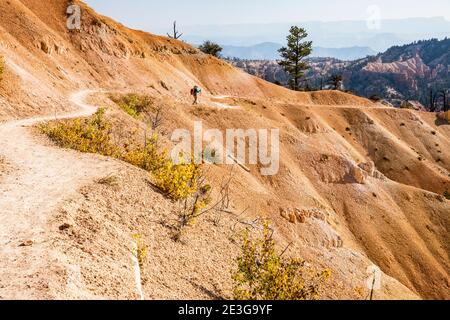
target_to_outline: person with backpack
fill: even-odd
[[[201,93],[201,89],[196,85],[195,84],[194,88],[191,89],[191,94],[194,98],[194,100],[193,105],[197,105],[199,101],[199,96]]]

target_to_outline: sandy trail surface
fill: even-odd
[[[231,105],[223,101],[234,97],[229,96],[221,95],[220,95],[218,96],[211,96],[211,102],[210,102],[212,106],[218,109],[241,109],[241,107],[237,105]],[[215,101],[218,100],[220,101]]]
[[[48,120],[77,118],[91,115],[96,111],[96,107],[89,105],[84,102],[88,95],[93,94],[93,90],[85,90],[74,93],[69,100],[80,109],[76,112],[57,116],[39,117],[15,121],[6,122],[0,125],[0,156],[7,160],[14,168],[9,175],[5,176],[0,183],[0,299],[13,299],[46,298],[42,294],[49,288],[41,276],[47,272],[53,258],[50,241],[48,236],[49,228],[49,216],[52,210],[56,209],[63,199],[75,192],[83,185],[97,178],[105,175],[108,171],[113,169],[114,161],[91,155],[84,155],[73,151],[65,150],[39,143],[39,138],[33,136],[29,127]]]

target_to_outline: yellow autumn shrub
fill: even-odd
[[[91,118],[85,119],[78,119],[70,121],[59,121],[51,123],[47,123],[40,126],[41,131],[47,135],[52,140],[61,147],[74,149],[86,153],[96,153],[108,156],[117,157],[120,153],[119,148],[112,143],[110,137],[111,125],[103,118],[105,111],[104,109],[99,109]]]
[[[76,150],[87,153],[96,153],[116,158],[143,169],[151,173],[155,180],[156,186],[169,197],[174,200],[183,200],[196,194],[203,186],[200,180],[203,174],[200,166],[191,162],[183,162],[177,165],[167,156],[167,152],[158,150],[158,137],[156,134],[147,140],[145,146],[134,146],[131,141],[126,141],[123,146],[118,145],[111,140],[112,130],[111,124],[104,118],[105,110],[100,108],[92,117],[85,119],[79,119],[68,121],[57,121],[40,125],[40,129],[44,133],[59,146]],[[203,202],[198,202],[195,206],[200,207]]]
[[[124,161],[141,168],[152,173],[156,172],[159,169],[164,166],[167,161],[167,156],[165,151],[159,151],[157,146],[158,144],[158,139],[157,135],[155,135],[148,139],[147,140],[145,146],[138,146],[131,149],[127,148],[123,153],[120,158]]]
[[[137,118],[142,114],[140,113],[146,112],[152,109],[152,102],[150,97],[144,95],[132,94],[125,94],[127,95],[116,96],[112,95],[111,98],[119,107],[132,117]]]
[[[157,182],[157,186],[174,200],[178,200],[185,199],[198,190],[199,186],[199,178],[201,177],[202,173],[200,166],[191,162],[183,162],[179,164],[174,164],[170,159],[164,162],[163,166],[154,172],[154,176]]]
[[[134,234],[133,236],[134,244],[133,253],[135,256],[138,262],[140,270],[143,271],[147,259],[148,253],[148,248],[145,242],[140,234]]]
[[[307,265],[303,260],[295,258],[285,258],[276,252],[275,246],[275,242],[272,237],[272,233],[268,221],[265,222],[262,237],[254,240],[250,239],[250,235],[247,231],[243,239],[241,255],[237,259],[237,269],[233,272],[232,276],[234,283],[234,297],[238,300],[316,300],[320,298],[319,294],[322,285],[331,276],[331,271],[327,269],[319,271]]]

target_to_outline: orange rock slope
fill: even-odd
[[[353,291],[366,286],[367,268],[375,264],[383,271],[383,284],[378,297],[392,299],[413,298],[450,299],[450,202],[443,197],[444,191],[450,191],[450,124],[431,113],[386,108],[362,98],[339,92],[330,91],[298,93],[268,83],[245,73],[182,42],[131,29],[98,14],[81,2],[58,0],[11,0],[0,2],[0,54],[6,57],[6,70],[0,86],[0,120],[58,113],[76,108],[67,99],[69,93],[86,88],[108,91],[143,92],[164,102],[169,122],[168,130],[182,126],[191,129],[194,121],[202,120],[205,127],[223,129],[230,128],[280,128],[281,162],[279,174],[269,177],[261,176],[257,166],[249,166],[250,172],[238,167],[233,188],[234,202],[237,209],[249,208],[244,215],[250,220],[262,214],[271,217],[280,244],[293,243],[291,254],[300,256],[316,264],[329,266],[334,272],[334,284],[330,288],[329,298],[355,298]],[[68,30],[66,9],[72,2],[82,7],[81,30]],[[190,106],[189,89],[196,84],[203,88],[204,93],[202,106],[197,109]],[[171,297],[179,288],[180,275],[172,274],[166,292],[159,293],[159,297]],[[199,255],[227,249],[226,235],[220,233],[216,248],[205,245]],[[158,250],[159,263],[170,267],[171,244]],[[202,271],[211,277],[218,272],[224,277],[230,273],[225,267],[219,265]],[[227,173],[227,167],[213,167],[211,175],[218,178]],[[199,297],[194,289],[187,289],[186,298]],[[105,241],[124,246],[118,239],[110,238],[105,234]],[[108,253],[101,249],[96,255],[107,258]],[[67,239],[65,254],[79,254],[66,249],[71,239]],[[111,293],[103,293],[104,297],[116,297]],[[203,235],[199,232],[197,241],[201,241]],[[181,262],[178,272],[184,273]],[[224,291],[229,290],[224,279]]]

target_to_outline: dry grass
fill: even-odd
[[[118,177],[112,174],[111,174],[107,176],[99,179],[96,181],[98,184],[110,186],[118,186],[119,184],[119,182]]]

